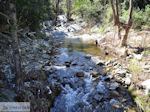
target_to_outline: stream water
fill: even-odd
[[[100,48],[99,48],[94,44],[90,43],[92,44],[82,42],[81,40],[77,39],[76,40],[70,39],[65,39],[64,46],[65,47],[69,49],[69,51],[71,51],[75,50],[80,52],[84,52],[84,53],[93,55],[97,56],[101,56],[102,54]]]
[[[50,75],[49,79],[51,79],[51,76],[54,75],[59,79],[61,83],[60,83],[62,90],[60,94],[55,100],[54,105],[50,110],[52,112],[124,112],[132,103],[130,96],[124,91],[125,92],[120,93],[116,89],[116,87],[117,89],[119,84],[116,84],[115,80],[110,81],[108,82],[104,80],[107,79],[107,76],[103,76],[103,67],[97,65],[97,59],[98,61],[100,60],[96,58],[95,57],[93,61],[93,57],[97,56],[101,56],[102,58],[102,53],[100,49],[93,44],[91,44],[83,43],[80,39],[60,38],[55,33],[55,35],[59,41],[59,42],[63,42],[63,47],[65,48],[60,48],[59,51],[60,55],[59,53],[55,58],[55,66],[53,66],[54,72]],[[111,96],[112,91],[114,95],[115,94],[119,94],[119,96]],[[97,76],[95,76],[91,75],[93,74]],[[124,100],[126,102],[121,102]],[[113,88],[115,89],[111,89],[111,87]]]

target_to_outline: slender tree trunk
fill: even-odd
[[[22,73],[21,68],[21,60],[19,47],[19,43],[17,33],[17,24],[16,11],[15,0],[10,0],[9,7],[10,5],[9,9],[10,7],[10,13],[9,15],[11,19],[10,22],[10,28],[11,36],[13,40],[12,47],[13,45],[13,55],[15,68],[16,76],[16,83],[19,88],[20,88],[21,84]]]
[[[57,20],[59,12],[59,8],[60,0],[56,0],[55,13],[55,27],[57,24]]]
[[[118,38],[121,39],[121,29],[120,25],[119,12],[119,7],[118,9],[119,2],[120,1],[116,0],[116,19],[115,17],[116,21],[116,24],[118,28]]]
[[[115,6],[114,4],[114,0],[110,0],[111,5],[113,13],[114,23],[115,26],[117,26],[118,34],[118,38],[121,39],[121,30],[119,16],[118,4],[118,0],[115,0]]]
[[[69,21],[71,18],[71,10],[72,4],[72,0],[66,0],[67,13],[67,20]]]
[[[114,5],[114,0],[110,0],[110,2],[113,14],[114,25],[116,25],[116,13]]]
[[[130,0],[129,13],[129,15],[126,27],[125,28],[125,34],[123,38],[122,39],[121,43],[121,47],[126,46],[127,46],[127,40],[129,32],[129,31],[132,25],[132,19],[133,5],[133,0]]]

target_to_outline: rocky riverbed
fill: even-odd
[[[15,85],[13,81],[15,77],[11,68],[9,64],[4,63],[2,71],[4,78],[0,77],[0,83],[1,89],[0,97],[1,101],[27,101],[31,102],[31,111],[42,112],[103,112],[132,112],[136,111],[136,106],[127,88],[129,88],[133,83],[132,79],[133,75],[124,64],[120,63],[117,58],[106,60],[106,58],[111,58],[106,56],[108,54],[102,52],[98,47],[94,44],[96,40],[100,38],[100,34],[90,34],[76,35],[78,31],[80,31],[86,26],[86,22],[80,21],[71,23],[61,24],[59,26],[51,28],[50,22],[46,21],[47,25],[43,27],[42,31],[47,37],[40,39],[33,39],[29,38],[21,39],[20,44],[22,56],[22,63],[24,70],[23,87],[20,93],[14,93]],[[6,82],[9,82],[9,85],[5,86]],[[89,40],[93,44],[89,44]],[[149,85],[147,89],[149,92]],[[147,83],[143,83],[147,85]]]

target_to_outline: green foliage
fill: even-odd
[[[128,67],[130,71],[134,74],[138,74],[142,72],[142,69],[140,65],[139,64],[138,60],[134,59],[131,59],[129,62],[129,67]]]
[[[147,5],[147,7],[146,5],[144,9],[134,8],[133,15],[133,28],[138,29],[142,29],[144,27],[148,27],[146,28],[150,27],[150,17],[149,19],[150,15],[150,5]],[[124,9],[123,8],[121,15],[121,21],[126,21],[128,18],[128,10]]]
[[[40,22],[46,19],[51,19],[54,14],[53,10],[50,9],[52,9],[51,0],[17,0],[16,4],[17,8],[17,13],[18,23],[20,27],[24,27],[29,26],[29,27],[31,30],[35,30],[39,28],[40,28]]]
[[[90,0],[76,0],[73,7],[74,7],[74,13],[77,15],[81,15],[81,17],[83,17],[87,20],[92,20],[98,22],[102,22],[103,15],[106,9],[106,4],[107,0],[105,2],[102,0],[94,0],[93,4]]]

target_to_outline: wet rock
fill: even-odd
[[[46,92],[48,95],[52,94],[52,91],[49,86],[46,86]]]
[[[43,70],[48,71],[52,70],[52,67],[50,66],[44,66]]]
[[[146,79],[148,80],[143,81],[141,84],[145,90],[145,93],[147,96],[150,91],[150,79]]]
[[[42,57],[44,59],[50,59],[50,56],[47,54],[43,54]]]
[[[67,28],[69,32],[73,32],[80,31],[82,29],[79,25],[75,24],[70,25],[68,28]]]
[[[120,108],[121,107],[121,103],[117,100],[115,99],[111,99],[110,102],[111,105],[116,108]]]
[[[25,87],[29,88],[30,86],[30,82],[24,82],[24,87]]]
[[[86,60],[87,59],[91,59],[91,55],[85,55]]]
[[[108,97],[113,98],[118,98],[120,95],[120,93],[115,90],[111,91],[110,92],[110,96]]]
[[[112,83],[111,82],[109,89],[112,90],[116,90],[119,86],[120,85],[116,82]]]
[[[99,76],[99,73],[95,71],[92,71],[90,75],[92,75],[93,78],[95,78]]]
[[[95,56],[97,57],[92,57],[91,59],[95,64],[99,65],[103,65],[104,62],[103,61],[98,58],[100,57]]]
[[[105,75],[107,76],[103,76],[100,78],[104,81],[109,81],[114,77],[111,75]]]
[[[84,73],[84,72],[78,72],[74,75],[81,78],[82,76],[83,78],[85,74]]]
[[[66,67],[70,67],[71,63],[72,62],[66,61],[68,62],[65,62]]]
[[[97,92],[104,94],[108,91],[107,90],[103,82],[100,81],[96,87]]]
[[[65,15],[58,15],[58,22],[62,25],[67,22],[67,19]]]
[[[103,96],[104,95],[96,94],[94,97],[95,100],[100,101],[102,100]]]

